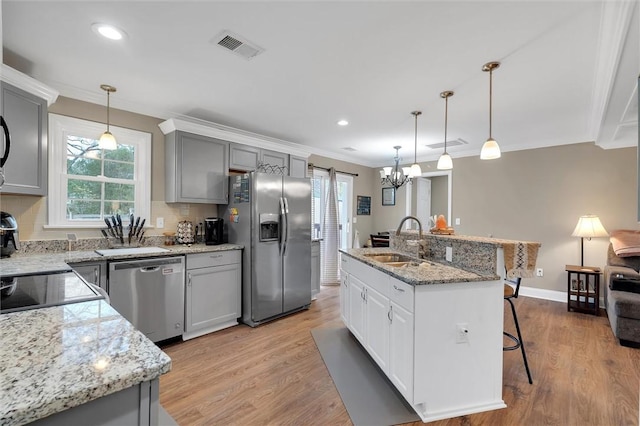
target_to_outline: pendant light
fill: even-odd
[[[100,136],[99,143],[99,148],[106,150],[113,150],[117,149],[117,144],[116,140],[109,130],[109,124],[110,96],[111,93],[116,92],[116,88],[107,84],[103,84],[99,86],[103,90],[107,92],[107,130]]]
[[[445,120],[444,143],[444,152],[440,157],[437,164],[437,169],[442,170],[449,170],[453,168],[452,160],[451,156],[447,152],[447,135],[448,113],[448,98],[454,95],[454,91],[445,91],[440,94],[441,98],[445,99]]]
[[[422,174],[421,168],[417,162],[417,122],[418,116],[422,114],[421,111],[414,111],[410,113],[415,116],[415,133],[414,156],[414,164],[411,166],[409,174],[410,174],[410,177],[420,177]]]
[[[500,62],[490,62],[485,64],[481,69],[485,72],[489,72],[490,78],[489,93],[490,91],[489,102],[489,137],[482,147],[480,157],[483,160],[488,160],[500,158],[501,154],[499,144],[492,138],[492,76],[493,70],[498,68],[500,66]]]

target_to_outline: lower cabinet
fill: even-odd
[[[90,262],[70,263],[69,265],[72,269],[89,283],[97,285],[106,291],[107,291],[107,270],[106,261],[100,261],[98,262]]]
[[[144,382],[102,397],[86,403],[54,414],[31,423],[32,426],[57,426],[80,425],[109,426],[135,425],[140,426],[154,426],[159,424],[159,378]]]
[[[320,241],[312,241],[311,246],[311,296],[312,300],[316,300],[317,295],[320,291],[320,270],[321,266],[320,259]]]
[[[241,251],[237,250],[192,254],[187,255],[186,264],[185,329],[182,339],[186,340],[238,324],[238,319],[241,315]]]
[[[340,300],[340,312],[341,318],[344,324],[349,324],[349,302],[350,298],[349,287],[349,275],[345,270],[341,270],[340,274],[341,274]]]
[[[391,301],[390,306],[389,345],[389,366],[388,377],[405,398],[409,401],[413,401],[414,353],[414,317],[413,313],[403,308],[398,304]]]
[[[369,285],[355,275],[347,273],[347,282],[341,285],[348,290],[348,317],[342,314],[342,319],[379,367],[390,376],[394,372],[398,372],[402,382],[408,381],[406,375],[413,375],[413,351],[406,346],[407,332],[413,340],[413,315],[405,309],[399,310],[399,305],[393,303],[388,296],[388,289],[389,277],[378,271],[372,271],[364,276],[367,283],[375,283],[375,285]],[[404,396],[410,401],[412,387],[406,385]],[[402,365],[398,363],[406,363],[410,358],[411,362]],[[401,346],[395,348],[396,343]]]

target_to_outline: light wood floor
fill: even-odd
[[[310,334],[310,329],[342,326],[339,316],[338,287],[323,287],[318,299],[312,303],[311,309],[256,328],[241,325],[189,341],[173,344],[163,349],[173,360],[173,370],[160,379],[160,399],[163,406],[179,425],[350,425],[351,421]],[[503,398],[508,408],[431,423],[437,425],[639,425],[640,349],[623,348],[614,339],[605,314],[598,317],[577,313],[567,313],[565,304],[531,298],[519,297],[516,306],[523,331],[534,382],[533,386],[528,384],[520,352],[504,352]],[[505,325],[513,324],[505,304]]]

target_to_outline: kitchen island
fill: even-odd
[[[424,422],[454,417],[506,407],[502,397],[503,284],[495,269],[484,273],[472,272],[427,259],[407,258],[406,253],[390,248],[344,249],[341,254],[341,317],[348,328]],[[376,259],[404,259],[400,262],[382,262]]]

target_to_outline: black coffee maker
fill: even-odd
[[[16,220],[11,214],[4,212],[0,212],[0,257],[8,257],[19,249],[18,226]]]
[[[224,224],[224,220],[221,218],[209,217],[211,218],[205,218],[204,229],[205,227],[205,245],[218,245],[223,243],[224,235],[223,237]]]

